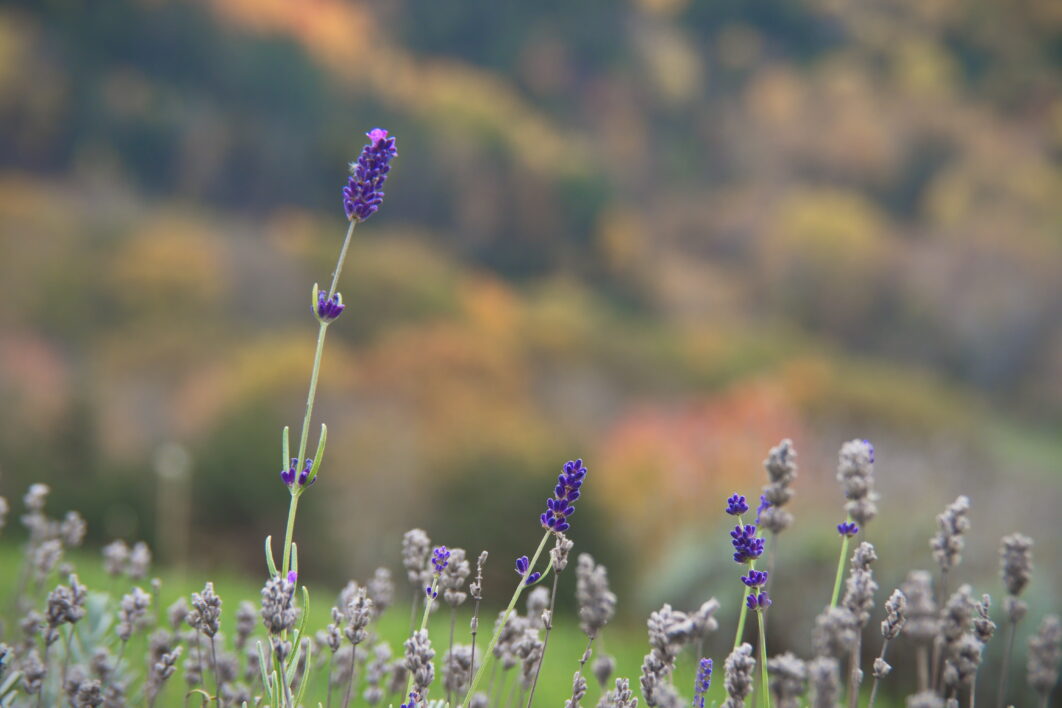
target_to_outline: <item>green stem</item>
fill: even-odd
[[[531,561],[525,574],[521,578],[501,620],[494,632],[485,652],[485,657],[474,677],[464,699],[458,707],[468,704],[474,694],[486,667],[491,661],[492,653],[501,632],[508,620],[525,587],[525,580],[532,571],[541,555],[552,532],[547,530],[542,539]]]
[[[300,440],[296,462],[296,476],[300,473],[305,459],[310,425],[315,399],[328,322],[320,322],[304,417],[300,436]],[[292,493],[286,528],[283,555],[282,574],[286,577],[290,569],[291,545],[293,537],[295,517],[301,489]],[[357,221],[351,220],[338,258],[326,299],[330,299],[335,293],[340,275]],[[311,304],[316,308],[316,303]]]
[[[763,698],[762,702],[765,708],[771,708],[771,703],[769,685],[769,676],[767,662],[766,639],[764,616],[764,610],[757,610],[759,633],[759,643],[760,653],[762,694]]]
[[[748,609],[746,602],[746,595],[748,590],[743,583],[740,599],[740,607],[739,618],[733,648],[736,649],[741,645]],[[749,562],[749,571],[755,569],[755,561],[754,559]]]
[[[418,632],[426,629],[434,598],[426,595],[425,598],[425,606],[420,626]],[[403,699],[409,696],[413,688],[414,677],[413,672],[410,672],[406,688]],[[433,577],[431,588],[432,596],[436,593],[438,588],[440,576],[437,572]]]
[[[846,534],[842,538],[842,542],[831,600],[830,607],[836,607],[840,596],[840,591],[849,544],[850,537]],[[846,519],[847,523],[851,523],[852,519],[849,514]]]

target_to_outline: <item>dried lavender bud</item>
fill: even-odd
[[[261,592],[261,607],[260,614],[264,625],[270,634],[277,635],[294,628],[298,618],[298,610],[293,607],[293,598],[295,590],[295,585],[282,576],[278,575],[267,580]]]
[[[953,688],[966,687],[971,687],[982,658],[982,644],[970,634],[964,634],[956,641],[949,645],[945,673],[945,684]]]
[[[219,630],[222,601],[216,594],[212,582],[206,582],[202,593],[194,593],[191,600],[192,610],[188,613],[187,621],[191,626],[211,638],[215,636]]]
[[[380,567],[375,570],[373,577],[367,582],[367,595],[373,603],[377,618],[393,604],[395,589],[390,570],[384,567]]]
[[[147,611],[151,603],[151,596],[138,587],[134,587],[131,593],[125,595],[121,602],[118,616],[119,620],[117,628],[118,636],[122,642],[128,641],[137,627],[143,623]]]
[[[840,451],[837,479],[841,484],[847,501],[845,510],[853,520],[863,527],[878,514],[876,504],[878,496],[874,490],[874,477],[873,473],[874,457],[874,448],[867,440],[852,440],[843,444]]]
[[[834,658],[825,656],[820,656],[807,664],[809,689],[809,708],[836,708],[840,693],[839,676],[840,670],[838,661]]]
[[[1045,706],[1051,692],[1058,680],[1059,667],[1062,662],[1062,625],[1057,615],[1048,615],[1043,620],[1036,635],[1029,639],[1027,665],[1028,684],[1032,690],[1038,694]]]
[[[880,657],[875,659],[873,666],[873,676],[878,680],[885,678],[892,670],[892,666]]]
[[[592,666],[592,671],[602,690],[608,683],[615,668],[615,660],[612,656],[601,654],[594,662]]]
[[[629,680],[624,678],[617,678],[615,682],[615,688],[603,695],[601,700],[598,704],[598,708],[637,708],[638,700],[630,689]]]
[[[905,595],[899,589],[895,589],[885,604],[886,617],[881,624],[881,631],[885,640],[891,640],[896,638],[902,630],[906,622],[907,601]]]
[[[413,675],[413,689],[420,694],[425,693],[434,679],[435,672],[432,660],[435,654],[426,630],[418,630],[405,643],[405,667]]]
[[[847,656],[856,641],[858,624],[851,611],[844,607],[827,607],[816,619],[812,635],[812,643],[816,656],[843,657]]]
[[[249,638],[254,631],[256,625],[258,612],[255,606],[250,602],[246,601],[242,601],[237,608],[235,630],[236,630],[235,647],[238,651],[243,651],[247,644]]]
[[[74,511],[68,511],[59,527],[59,534],[63,544],[68,548],[72,548],[79,547],[83,541],[87,528],[86,522],[78,512]]]
[[[1030,580],[1032,569],[1032,551],[1033,541],[1030,537],[1017,533],[1002,537],[1000,549],[1000,571],[1003,583],[1009,595],[1018,596],[1022,593]]]
[[[970,628],[974,607],[974,602],[971,595],[971,589],[969,585],[963,585],[951,596],[942,611],[939,635],[946,645],[950,645],[958,641]]]
[[[732,651],[725,661],[725,670],[724,685],[728,698],[722,705],[722,708],[743,708],[746,699],[753,689],[753,675],[756,665],[751,645],[747,643],[743,643]]]
[[[292,642],[282,639],[280,635],[270,635],[270,641],[272,653],[281,664],[285,663],[290,655],[293,648]]]
[[[846,591],[841,604],[853,615],[859,628],[867,624],[874,606],[874,595],[879,586],[874,580],[870,566],[877,558],[874,548],[871,544],[864,542],[855,551],[851,560],[851,570],[846,582]]]
[[[479,556],[477,562],[477,568],[475,580],[470,584],[469,591],[472,597],[477,601],[482,600],[482,593],[483,571],[488,556],[488,552],[484,550]]]
[[[461,696],[466,692],[470,684],[472,676],[471,671],[473,663],[472,647],[468,645],[456,645],[444,655],[443,665],[443,687],[449,692]]]
[[[973,622],[974,635],[982,644],[986,644],[993,636],[997,625],[990,618],[990,606],[991,600],[989,594],[983,594],[981,602],[976,604],[974,608],[976,612]]]
[[[23,499],[26,509],[32,513],[42,513],[44,509],[48,495],[50,494],[50,487],[42,483],[36,483],[31,485]]]
[[[95,708],[103,704],[102,686],[101,681],[94,679],[80,681],[77,685],[75,690],[71,692],[73,697],[73,703],[76,708]]]
[[[31,561],[34,575],[39,582],[44,582],[58,564],[62,557],[63,551],[62,543],[57,539],[49,539],[41,543],[33,549]]]
[[[935,536],[930,539],[930,546],[942,572],[947,572],[961,562],[961,555],[964,545],[964,534],[969,528],[969,521],[967,516],[970,506],[969,498],[962,494],[937,517],[938,531]]]
[[[778,699],[778,708],[797,708],[800,703],[800,699],[806,692],[806,686],[808,675],[808,671],[806,663],[791,653],[787,652],[768,660],[770,692]]]
[[[910,571],[902,587],[902,591],[907,599],[907,613],[906,634],[916,641],[921,642],[929,642],[936,636],[939,630],[939,617],[936,604],[933,598],[932,577],[928,571],[920,570]]]
[[[125,573],[129,561],[130,551],[125,542],[121,540],[116,540],[103,548],[104,567],[107,574],[113,577],[117,577]]]
[[[49,628],[54,630],[63,623],[76,624],[85,614],[84,607],[87,595],[86,589],[80,584],[76,575],[70,575],[67,586],[59,585],[49,594],[45,619]]]
[[[370,143],[364,147],[356,162],[350,165],[351,176],[342,191],[344,210],[349,221],[362,222],[375,213],[382,203],[384,195],[382,189],[387,178],[391,162],[397,155],[394,137],[389,137],[386,130],[376,128],[367,133]]]
[[[565,462],[562,474],[558,475],[558,481],[552,498],[547,499],[547,509],[540,517],[540,522],[544,528],[561,534],[570,527],[568,519],[575,511],[574,504],[581,494],[580,490],[588,470],[584,465],[582,459]]]
[[[527,616],[530,626],[538,628],[545,626],[542,617],[543,613],[548,610],[550,602],[550,591],[539,585],[528,594],[527,603]]]
[[[945,708],[944,700],[931,691],[926,691],[914,695],[908,696],[906,700],[906,704],[907,708]]]
[[[135,544],[129,554],[128,565],[127,571],[131,579],[138,580],[146,578],[150,570],[152,556],[148,546],[145,542],[141,541]]]
[[[364,701],[371,706],[375,705],[383,699],[384,695],[382,684],[387,674],[392,652],[388,644],[382,642],[373,647],[373,660],[367,665],[366,678],[367,687],[363,694]]]
[[[373,602],[368,598],[366,589],[361,588],[347,607],[346,612],[348,623],[344,630],[345,637],[355,646],[366,640],[368,634],[366,628],[374,616]]]
[[[1028,605],[1023,601],[1013,596],[1009,595],[1003,601],[1005,615],[1011,623],[1016,623],[1023,619],[1028,610]]]
[[[427,568],[429,556],[431,552],[431,541],[425,532],[420,529],[412,529],[403,536],[402,547],[403,564],[407,571],[407,575],[411,585],[418,590],[426,584],[430,583],[431,575]]]
[[[565,702],[565,708],[578,708],[581,700],[585,697],[588,688],[586,680],[578,670],[573,674],[572,693],[572,697]]]
[[[44,680],[47,674],[47,668],[41,660],[40,656],[36,648],[31,648],[28,653],[24,656],[20,664],[20,668],[22,672],[22,686],[24,691],[30,695],[34,695],[39,694],[42,688]]]
[[[770,483],[763,487],[762,499],[768,504],[760,513],[757,525],[774,533],[784,531],[792,522],[792,514],[780,508],[791,500],[793,492],[790,488],[797,475],[796,452],[791,440],[785,438],[775,447],[771,449],[767,458],[763,463],[768,475]]]
[[[689,633],[691,642],[703,640],[707,634],[718,630],[718,622],[714,616],[720,606],[718,601],[713,597],[705,602],[694,612],[689,614],[689,620],[691,624]]]
[[[580,626],[587,637],[595,637],[614,615],[617,597],[610,591],[606,567],[595,563],[593,557],[585,553],[579,555],[576,571],[577,576],[576,597],[579,607]]]
[[[465,550],[460,548],[455,548],[450,551],[449,561],[440,575],[440,588],[443,593],[444,601],[454,609],[464,603],[468,596],[464,589],[471,571]]]
[[[187,619],[190,609],[186,598],[180,596],[167,610],[168,621],[173,630],[177,632]]]
[[[486,693],[481,692],[477,692],[471,699],[469,703],[469,708],[488,708],[489,704],[489,699]]]
[[[534,681],[536,670],[543,657],[544,645],[539,636],[539,630],[529,626],[520,639],[514,646],[514,654],[522,661],[520,681],[523,688],[529,689]]]
[[[575,543],[569,539],[562,533],[557,533],[555,536],[555,543],[554,547],[550,552],[551,558],[555,572],[560,573],[566,568],[568,561],[570,552]]]

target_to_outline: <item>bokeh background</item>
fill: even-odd
[[[311,284],[327,279],[345,228],[338,192],[369,128],[382,125],[398,136],[399,151],[381,212],[359,229],[340,286],[349,307],[329,334],[316,419],[331,427],[320,483],[304,497],[298,527],[304,578],[333,586],[385,563],[397,569],[400,533],[421,525],[440,543],[492,551],[495,600],[512,580],[507,561],[538,539],[535,517],[563,460],[582,455],[592,470],[573,536],[609,566],[624,620],[638,628],[647,610],[667,600],[683,607],[734,590],[720,499],[733,491],[758,496],[767,448],[789,436],[800,453],[794,528],[783,536],[778,578],[807,590],[775,604],[795,619],[771,623],[779,644],[801,647],[831,584],[841,497],[833,478],[839,444],[855,436],[875,442],[883,513],[868,532],[881,545],[883,589],[913,567],[929,567],[933,516],[960,492],[972,497],[972,527],[962,577],[998,595],[996,547],[1002,533],[1020,530],[1039,538],[1033,612],[1057,607],[1062,570],[1050,543],[1062,530],[1062,4],[1051,0],[607,0],[518,2],[411,0],[4,0],[0,18],[0,493],[15,500],[32,480],[53,486],[52,510],[79,508],[90,521],[90,546],[118,538],[149,540],[161,561],[198,579],[221,567],[262,575],[261,538],[281,533],[288,495],[278,481],[280,428],[300,423],[316,328],[308,312]]]

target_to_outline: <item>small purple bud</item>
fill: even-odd
[[[727,506],[726,513],[730,515],[737,516],[741,515],[747,512],[749,509],[746,498],[743,495],[735,494],[727,499]]]
[[[837,525],[838,533],[843,536],[850,537],[857,535],[859,532],[859,526],[854,522],[845,521]]]
[[[298,575],[296,571],[292,570],[287,573],[287,582],[292,585],[295,585],[297,582]]]
[[[525,585],[531,585],[538,581],[541,577],[541,573],[537,571],[530,574],[525,581]]]

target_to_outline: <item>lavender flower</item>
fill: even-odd
[[[316,480],[316,476],[312,481],[309,477],[313,466],[313,460],[308,458],[304,461],[302,470],[298,472],[298,466],[299,462],[297,458],[292,458],[289,468],[280,472],[280,476],[285,485],[289,487],[289,489],[294,487],[297,481],[298,487],[304,487],[313,484]]]
[[[694,697],[692,703],[693,708],[704,708],[705,704],[705,699],[704,695],[710,688],[713,665],[712,659],[707,658],[702,658],[699,663],[699,667],[694,686]]]
[[[270,634],[276,635],[293,628],[298,618],[298,612],[292,604],[295,587],[294,583],[278,575],[267,580],[261,592],[261,615],[264,625]]]
[[[756,536],[757,526],[747,524],[743,526],[737,525],[730,533],[734,550],[733,559],[737,563],[742,564],[760,557],[764,550],[764,540]]]
[[[470,565],[467,559],[465,549],[455,548],[450,551],[449,561],[441,573],[440,586],[443,591],[445,601],[454,608],[464,603],[468,595],[464,588],[471,571]]]
[[[727,506],[726,513],[733,516],[739,516],[748,512],[749,508],[746,497],[736,493],[727,499]]]
[[[1058,680],[1059,668],[1062,661],[1062,625],[1057,615],[1049,615],[1043,619],[1037,634],[1030,638],[1027,663],[1028,685],[1040,696],[1043,706],[1048,705],[1048,698]]]
[[[567,519],[575,512],[574,502],[580,497],[580,489],[587,473],[588,469],[584,467],[582,458],[565,463],[563,473],[558,476],[558,482],[555,488],[553,497],[547,500],[547,509],[540,517],[540,521],[543,527],[558,533],[566,531],[570,526]]]
[[[749,609],[755,611],[764,610],[768,608],[772,603],[771,599],[766,591],[763,591],[758,594],[749,594],[746,598],[746,604]]]
[[[744,708],[745,700],[752,691],[753,687],[753,674],[756,664],[751,645],[747,643],[743,643],[732,651],[726,660],[724,684],[728,697],[721,708]]]
[[[326,290],[317,290],[317,301],[315,310],[315,314],[318,320],[324,323],[330,323],[339,317],[345,308],[341,294],[336,292],[330,298]]]
[[[446,568],[450,558],[451,552],[444,546],[439,546],[434,549],[432,556],[432,564],[436,574],[441,574]]]
[[[541,573],[536,571],[528,574],[529,566],[529,560],[527,556],[519,556],[515,562],[515,569],[518,574],[522,576],[526,576],[525,585],[530,585],[538,581],[541,577]]]
[[[859,532],[859,526],[854,522],[846,522],[839,523],[837,526],[838,533],[843,536],[851,537],[857,535]]]
[[[576,570],[577,579],[576,596],[579,608],[580,627],[588,637],[594,638],[614,616],[617,602],[616,595],[610,591],[607,569],[604,565],[596,564],[590,554],[579,554]]]
[[[799,698],[805,694],[808,671],[806,663],[791,653],[788,652],[768,660],[768,664],[770,679],[770,690],[778,699],[778,708],[797,708],[799,704]]]
[[[907,614],[906,634],[918,642],[929,642],[936,636],[939,625],[939,617],[936,603],[933,598],[932,577],[928,571],[920,570],[910,571],[901,588],[907,600],[908,609]]]
[[[397,154],[394,137],[389,137],[386,130],[376,128],[367,133],[370,143],[364,147],[356,163],[351,164],[350,169],[351,175],[346,186],[342,191],[344,209],[348,220],[361,222],[373,215],[382,203],[384,195],[382,188],[386,180],[390,167],[390,163]]]
[[[430,571],[426,571],[429,556],[431,552],[431,542],[427,534],[422,529],[412,529],[404,534],[402,542],[402,554],[403,564],[406,569],[410,584],[417,588],[430,581]]]
[[[764,571],[750,570],[748,576],[741,576],[741,580],[747,587],[754,588],[760,587],[766,584],[768,577],[768,572]]]
[[[592,671],[602,690],[608,682],[615,669],[616,662],[612,656],[602,654],[593,662]]]
[[[209,637],[214,637],[219,630],[222,600],[215,594],[213,582],[207,582],[202,593],[193,593],[191,605],[193,609],[188,613],[187,621],[193,627]]]
[[[120,640],[124,642],[129,640],[135,630],[143,621],[151,602],[151,596],[138,587],[134,587],[132,592],[124,596],[120,605],[118,626],[117,630]]]
[[[416,693],[423,695],[434,680],[435,674],[434,666],[432,661],[435,654],[426,630],[417,630],[405,643],[405,667],[412,675],[413,688]]]
[[[837,659],[831,657],[821,656],[807,664],[810,690],[809,708],[836,708],[840,693],[839,676],[840,671]]]

